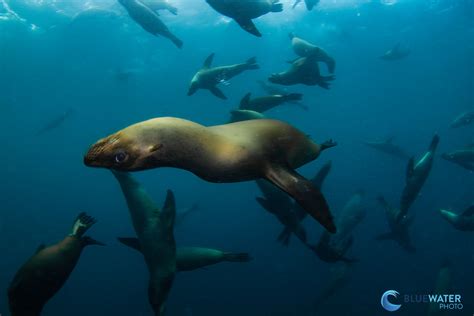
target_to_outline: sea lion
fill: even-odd
[[[463,231],[474,231],[474,204],[469,207],[461,214],[456,214],[450,211],[441,209],[440,213],[445,220],[449,222],[452,226],[458,230]]]
[[[239,109],[237,110],[233,110],[229,113],[231,113],[231,117],[229,123],[231,123],[249,120],[260,119],[266,119],[266,117],[262,114],[258,112],[249,110],[243,110]]]
[[[474,171],[474,144],[470,145],[465,148],[451,152],[442,154],[442,158],[446,160],[456,164],[468,170],[473,171]]]
[[[320,292],[317,297],[314,305],[316,311],[317,311],[343,288],[348,285],[352,277],[354,269],[354,265],[346,262],[342,262],[330,268],[329,276],[329,280]]]
[[[201,69],[193,76],[187,95],[190,96],[200,89],[207,89],[218,98],[226,100],[227,98],[219,88],[217,88],[217,84],[227,81],[245,71],[259,69],[259,66],[256,61],[255,57],[248,59],[245,63],[211,68],[213,60],[215,54],[213,53],[207,57]]]
[[[283,95],[290,94],[290,92],[288,92],[286,88],[284,88],[274,85],[270,84],[265,81],[261,80],[257,80],[257,82],[263,91],[270,95]],[[309,108],[309,107],[297,101],[293,101],[289,100],[288,103],[296,105],[302,109],[308,112]]]
[[[446,295],[450,295],[454,291],[453,284],[453,276],[452,265],[449,260],[445,259],[440,268],[438,272],[437,278],[434,290],[435,291],[431,292],[433,296],[436,295],[442,296]],[[448,314],[445,309],[440,308],[440,303],[436,302],[431,302],[428,306],[428,311],[427,316],[442,316]]]
[[[393,143],[393,137],[380,141],[365,141],[364,144],[380,152],[385,153],[394,157],[406,160],[410,159],[410,155],[409,155],[399,146]]]
[[[471,124],[474,122],[474,110],[470,110],[472,111],[468,111],[464,112],[454,119],[454,120],[450,125],[451,128],[458,128],[470,125]]]
[[[257,180],[256,182],[264,197],[257,197],[256,200],[265,210],[274,215],[285,228],[283,232],[278,236],[277,240],[285,246],[289,245],[291,235],[293,234],[305,244],[307,243],[307,236],[306,231],[300,219],[294,210],[293,203],[289,197],[273,185],[263,180]]]
[[[138,238],[141,251],[144,256],[149,272],[148,298],[155,315],[164,315],[166,307],[166,301],[174,281],[176,270],[176,244],[173,231],[176,212],[175,200],[173,192],[168,190],[163,208],[160,210],[137,181],[132,176],[127,173],[113,171],[113,174],[118,181],[128,206],[134,229]]]
[[[63,125],[64,122],[71,116],[75,113],[74,109],[70,108],[61,114],[50,121],[36,132],[36,135],[39,136],[56,129]]]
[[[177,272],[192,271],[223,262],[238,262],[242,263],[251,261],[252,259],[248,253],[236,253],[226,252],[216,249],[197,247],[178,247],[176,251],[176,266]],[[121,243],[140,252],[141,250],[140,244],[138,238],[117,238]]]
[[[247,93],[241,100],[239,109],[244,110],[250,110],[262,113],[271,109],[278,106],[291,101],[300,101],[304,95],[294,93],[290,94],[280,95],[271,95],[259,97],[251,99],[251,93]]]
[[[319,2],[319,0],[305,0],[306,7],[308,11],[311,11]],[[295,8],[298,4],[302,2],[302,0],[295,0],[294,4],[293,4],[292,8],[295,9]]]
[[[158,15],[154,11],[144,4],[139,0],[118,0],[121,5],[125,8],[131,18],[138,24],[146,31],[155,36],[160,35],[170,40],[179,48],[183,47],[183,42],[175,36],[161,20]]]
[[[177,210],[176,214],[175,223],[176,226],[182,225],[182,224],[190,215],[200,209],[198,204],[193,204],[192,206],[181,210]]]
[[[379,196],[377,200],[384,209],[390,230],[390,232],[378,235],[375,239],[379,241],[388,240],[393,240],[397,242],[404,250],[410,253],[414,253],[416,250],[412,243],[410,236],[409,229],[413,222],[414,218],[413,216],[404,216],[399,222],[398,219],[400,216],[400,209],[394,208],[387,202],[383,196]]]
[[[387,51],[384,55],[380,56],[381,59],[387,61],[391,61],[400,60],[405,58],[410,54],[410,50],[406,49],[402,49],[400,43],[398,43],[391,49]]]
[[[418,196],[431,171],[436,150],[440,139],[436,134],[433,138],[428,150],[419,161],[415,165],[415,159],[412,157],[409,161],[406,174],[406,184],[401,196],[400,205],[400,211],[398,221],[407,214],[408,210]]]
[[[311,86],[317,85],[325,89],[330,89],[330,81],[334,80],[334,76],[322,76],[320,73],[319,67],[317,62],[317,58],[313,56],[308,57],[302,57],[292,62],[290,69],[286,71],[272,74],[268,80],[273,83],[287,86],[292,85],[301,84]]]
[[[336,225],[338,228],[338,232],[332,236],[324,232],[321,237],[319,242],[314,250],[320,259],[327,262],[332,262],[343,261],[348,263],[358,261],[355,259],[346,257],[347,252],[353,243],[353,232],[356,226],[358,226],[366,216],[365,206],[363,204],[364,193],[361,191],[354,193],[344,207],[341,213],[338,215]]]
[[[12,316],[39,316],[45,304],[60,290],[71,274],[80,258],[82,252],[85,247],[91,245],[103,245],[103,244],[91,238],[84,235],[87,230],[96,223],[96,220],[84,213],[80,213],[75,220],[70,234],[57,244],[50,246],[41,245],[33,256],[19,269],[9,287],[8,294],[10,311]]]
[[[295,36],[293,33],[288,33],[291,40],[292,47],[295,53],[300,57],[307,57],[314,56],[318,62],[322,62],[326,64],[328,71],[332,74],[334,74],[336,65],[335,59],[329,55],[326,51],[316,45],[312,44],[307,41]]]
[[[207,3],[215,10],[221,14],[230,18],[237,22],[242,29],[260,38],[262,35],[254,24],[252,20],[271,12],[283,12],[283,6],[280,2],[280,0],[206,0]]]
[[[312,216],[331,232],[336,231],[326,200],[319,190],[313,187],[310,181],[301,176],[294,170],[317,158],[322,151],[337,144],[331,141],[318,145],[305,134],[283,122],[268,119],[246,121],[216,126],[206,127],[193,122],[177,118],[165,117],[150,120],[132,125],[99,141],[90,148],[84,159],[85,166],[107,168],[122,171],[136,171],[164,167],[172,167],[187,170],[207,181],[214,182],[237,182],[261,179],[268,180],[290,195]]]
[[[152,10],[154,11],[158,11],[165,10],[169,11],[171,14],[176,15],[178,14],[178,9],[169,2],[170,1],[164,0],[142,0],[143,3]]]

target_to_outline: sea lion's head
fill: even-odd
[[[84,157],[84,164],[90,167],[94,167],[112,169],[120,171],[137,171],[150,169],[152,165],[156,168],[159,158],[154,156],[162,147],[153,135],[145,129],[136,128],[132,126],[109,136],[98,141],[92,145]]]

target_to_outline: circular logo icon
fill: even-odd
[[[389,297],[392,297],[397,298],[399,294],[398,292],[393,290],[389,290],[384,293],[381,298],[381,304],[384,309],[390,312],[392,312],[396,311],[400,309],[401,305],[393,304],[389,301]]]

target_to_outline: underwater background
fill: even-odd
[[[134,236],[126,204],[119,187],[108,170],[85,168],[82,159],[88,147],[98,139],[131,124],[154,117],[176,116],[208,125],[224,124],[245,94],[265,95],[256,82],[288,67],[286,61],[294,59],[287,33],[292,32],[325,48],[337,61],[336,78],[330,90],[304,86],[287,88],[302,93],[309,111],[290,105],[273,109],[265,115],[288,122],[320,143],[332,137],[339,145],[298,171],[310,178],[329,159],[333,167],[322,189],[336,218],[353,192],[364,190],[367,216],[354,233],[354,244],[349,253],[359,260],[352,267],[348,282],[323,303],[317,300],[337,265],[322,262],[293,236],[287,249],[275,240],[283,226],[254,200],[261,194],[254,182],[219,184],[206,182],[183,170],[163,168],[134,174],[160,206],[168,188],[175,192],[178,210],[198,203],[199,209],[174,229],[178,246],[203,246],[238,252],[249,252],[254,260],[245,264],[224,263],[201,270],[178,274],[168,300],[168,315],[238,315],[427,315],[427,304],[413,304],[394,313],[383,311],[379,297],[390,288],[403,293],[432,293],[440,266],[448,259],[453,270],[453,292],[463,295],[464,310],[446,312],[446,316],[474,314],[474,233],[458,232],[437,213],[440,208],[461,212],[474,202],[474,173],[439,158],[440,154],[474,142],[474,125],[456,129],[449,128],[454,117],[474,108],[474,31],[472,0],[395,0],[389,1],[324,0],[310,13],[301,5],[292,10],[292,1],[282,1],[285,11],[254,20],[264,37],[256,39],[210,8],[204,0],[175,0],[179,15],[161,14],[162,19],[185,43],[180,51],[166,39],[151,36],[134,23],[118,3],[107,0],[0,0],[0,284],[0,315],[9,315],[6,290],[16,271],[41,243],[54,244],[68,233],[75,214],[84,210],[99,220],[89,234],[108,246],[86,248],[78,265],[60,292],[46,306],[42,315],[152,315],[146,295],[148,273],[142,257],[116,241],[116,236]],[[382,193],[391,204],[397,205],[405,182],[406,162],[380,153],[365,146],[364,141],[391,137],[412,155],[421,157],[435,132],[442,138],[431,175],[410,212],[416,216],[411,232],[416,254],[405,253],[395,242],[378,242],[373,237],[388,230],[385,214],[374,198]],[[189,81],[209,54],[215,52],[214,65],[234,64],[256,56],[261,69],[244,73],[221,86],[229,100],[221,101],[203,90],[190,97],[186,96]],[[399,42],[412,52],[405,60],[385,62],[378,57]],[[305,220],[310,242],[316,243],[324,229],[314,221]],[[46,123],[70,110],[66,120],[54,130],[37,134]]]

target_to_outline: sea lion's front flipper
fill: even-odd
[[[240,102],[239,109],[247,109],[250,102],[251,93],[250,92],[248,93],[242,98]]]
[[[138,238],[134,238],[132,237],[128,238],[124,237],[117,237],[118,241],[126,246],[127,246],[140,252],[142,252],[140,243]]]
[[[215,55],[215,53],[211,53],[206,59],[204,62],[203,67],[201,68],[206,69],[207,69],[211,67],[212,65],[213,60]]]
[[[74,222],[71,234],[70,233],[71,236],[82,237],[87,230],[91,227],[97,222],[96,219],[91,216],[88,215],[84,212],[83,212],[79,214]]]
[[[246,31],[253,35],[258,36],[256,37],[261,37],[262,35],[256,27],[252,20],[248,19],[248,20],[241,19],[243,20],[238,19],[240,20],[234,20]]]
[[[265,176],[267,180],[268,180],[286,192],[295,199],[297,203],[301,205],[305,210],[331,233],[336,233],[336,228],[329,207],[321,191],[313,186],[311,182],[300,175],[296,171],[284,166],[273,164],[267,168]]]
[[[213,95],[214,94],[217,97],[224,100],[227,100],[227,98],[220,89],[214,86],[209,89]]]

